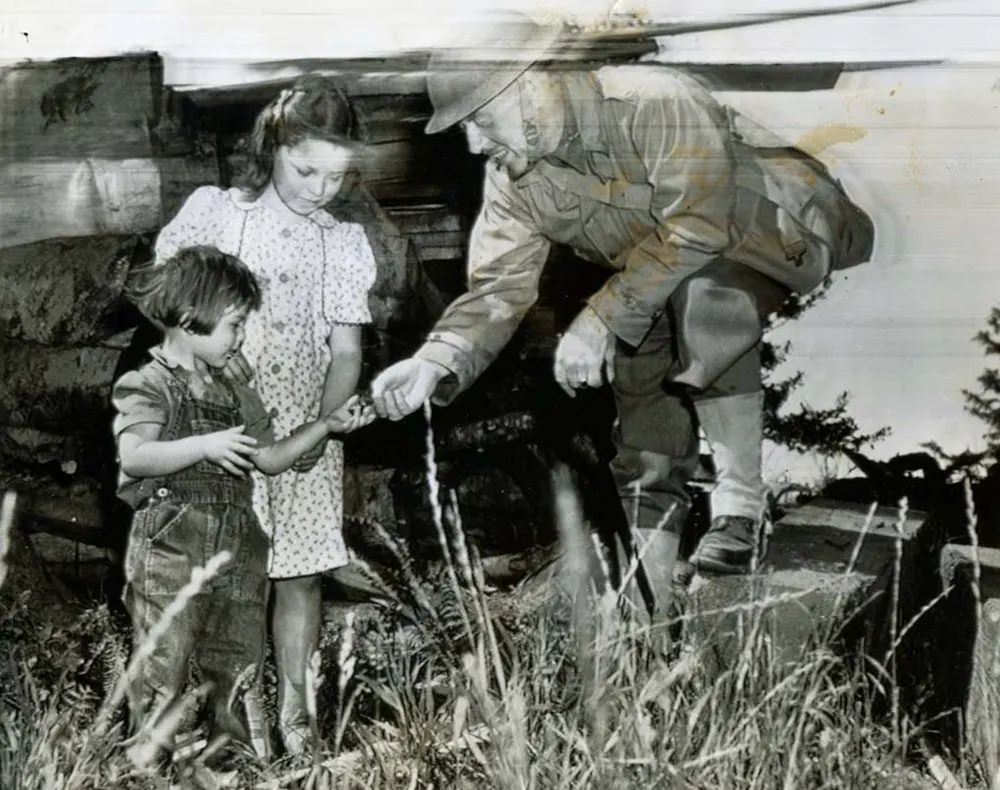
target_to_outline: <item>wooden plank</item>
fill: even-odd
[[[55,157],[70,160],[93,158],[134,159],[154,156],[148,129],[157,120],[162,86],[162,62],[154,52],[115,57],[87,59],[75,58],[15,65],[0,71],[0,158]]]
[[[416,245],[423,247],[454,247],[463,248],[466,240],[466,234],[461,231],[448,231],[444,232],[407,232]]]
[[[426,246],[416,245],[417,254],[422,262],[445,260],[464,260],[465,254],[464,248],[460,246]]]
[[[150,246],[137,236],[108,235],[43,241],[0,250],[0,332],[7,337],[51,345],[96,345],[117,331],[113,316],[121,302],[121,293],[130,266],[149,257]]]
[[[445,204],[430,204],[427,205],[391,207],[386,210],[401,231],[411,235],[416,234],[452,231],[459,232],[463,230],[461,217]]]
[[[198,159],[81,159],[55,158],[11,159],[0,159],[0,247],[8,247],[61,237],[140,233],[158,230],[168,216],[164,210],[167,205],[176,209],[185,195],[199,185],[217,180],[218,169],[214,158]]]
[[[246,102],[264,105],[283,89],[291,86],[299,76],[310,73],[319,73],[335,78],[349,96],[421,96],[426,94],[426,77],[424,71],[426,60],[426,54],[414,60],[392,59],[328,60],[277,61],[253,65],[261,75],[261,80],[247,84],[186,89],[177,85],[176,90],[200,109],[204,109]],[[279,71],[286,75],[292,70],[294,76],[273,77],[268,74]]]
[[[412,96],[358,96],[353,101],[367,143],[374,144],[387,142],[415,140],[424,136],[424,128],[433,111],[426,96],[414,95]]]

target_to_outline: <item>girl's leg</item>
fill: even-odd
[[[308,720],[305,702],[306,698],[305,671],[309,660],[318,647],[321,616],[321,577],[317,575],[273,580],[275,595],[272,626],[278,682],[279,725],[286,751],[290,753],[299,753],[304,749],[308,730]]]

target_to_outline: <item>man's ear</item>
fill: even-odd
[[[191,314],[189,310],[186,310],[181,313],[177,326],[184,331],[190,333],[191,331],[190,327],[191,323]]]
[[[543,128],[559,124],[558,134],[561,134],[561,125],[563,121],[563,113],[562,102],[555,89],[550,75],[541,70],[530,69],[518,77],[516,83],[522,119],[522,127],[526,143],[534,148],[542,144]]]

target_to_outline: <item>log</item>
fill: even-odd
[[[111,410],[109,397],[121,350],[101,347],[60,348],[30,344],[7,338],[0,338],[0,424],[16,427],[29,427],[55,434],[77,435],[110,429]]]
[[[185,197],[197,187],[218,181],[218,167],[213,155],[204,158],[128,159],[94,158],[77,159],[55,158],[0,159],[0,249],[52,238],[112,234],[133,234],[157,231],[178,207]]]
[[[154,52],[114,57],[86,59],[76,58],[20,64],[0,70],[0,158],[17,160],[44,157],[75,161],[92,158],[143,159],[154,155],[148,128],[157,120],[162,86],[162,61]]]
[[[151,246],[138,236],[107,235],[49,240],[0,250],[0,334],[22,340],[50,345],[95,345],[108,338],[120,329],[113,317],[122,307],[122,289],[130,267],[148,258]]]

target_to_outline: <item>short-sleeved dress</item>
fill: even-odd
[[[252,384],[272,414],[276,436],[283,437],[300,424],[317,418],[330,359],[329,338],[334,324],[365,324],[371,321],[367,297],[376,275],[373,254],[362,225],[340,222],[322,210],[306,218],[260,200],[246,201],[239,190],[201,187],[191,195],[174,219],[162,229],[156,244],[156,260],[165,260],[185,246],[205,244],[240,258],[257,276],[262,287],[262,307],[248,317],[243,352],[256,373]],[[341,443],[332,440],[319,463],[306,473],[289,471],[277,476],[254,475],[254,509],[272,544],[267,572],[273,578],[286,578],[317,573],[346,564],[348,558],[342,535],[343,452]]]

